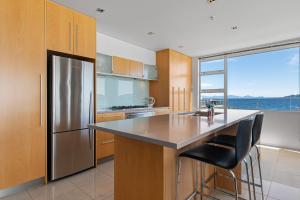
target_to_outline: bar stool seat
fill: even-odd
[[[232,169],[237,166],[240,161],[236,159],[236,155],[235,150],[216,146],[213,146],[208,144],[204,144],[192,149],[187,151],[181,154],[180,153],[180,157],[187,157],[193,159],[210,164],[223,168],[228,169]]]

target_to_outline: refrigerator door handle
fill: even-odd
[[[91,112],[92,106],[92,91],[90,94],[89,109],[89,125],[91,122],[91,117],[92,119],[91,114],[92,113],[94,112]],[[89,133],[88,131],[89,137],[89,141],[90,149],[92,149],[91,135],[91,131],[92,131],[89,127]]]

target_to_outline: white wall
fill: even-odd
[[[130,59],[139,61],[144,63],[145,64],[155,65],[156,63],[156,55],[155,51],[153,51],[125,42],[109,36],[105,35],[101,33],[97,33],[97,41],[96,45],[97,53],[100,53],[113,56],[117,56],[124,57]]]
[[[265,115],[263,125],[262,133],[260,142],[264,145],[268,145],[276,147],[288,148],[289,149],[300,150],[300,112],[284,112],[268,111],[264,111]]]

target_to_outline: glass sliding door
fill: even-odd
[[[218,58],[208,59],[207,60],[203,59],[200,62],[199,89],[199,102],[200,108],[204,108],[208,104],[214,104],[216,108],[225,108],[227,105],[227,96],[226,67],[226,60],[224,56]]]
[[[213,57],[199,60],[199,106],[204,108],[209,101],[225,108],[234,109],[251,109],[262,110],[265,114],[263,129],[261,140],[261,144],[292,149],[300,150],[300,65],[299,61],[300,53],[300,47],[298,43],[274,46],[269,48],[262,48],[224,55],[225,56]]]
[[[239,56],[228,58],[228,108],[237,109],[254,109],[280,111],[300,111],[299,80],[299,47],[289,48],[271,51]]]

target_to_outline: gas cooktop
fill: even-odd
[[[114,106],[110,108],[113,110],[121,110],[125,109],[140,108],[146,108],[149,106],[141,105],[134,105],[130,106]]]

